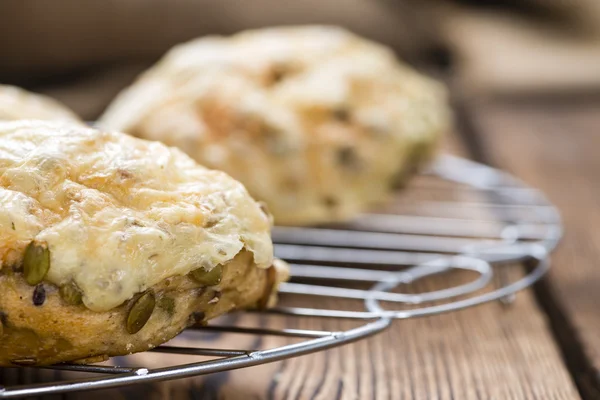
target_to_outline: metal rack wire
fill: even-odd
[[[189,377],[272,362],[334,347],[373,335],[387,328],[395,320],[449,312],[495,300],[510,302],[514,293],[531,285],[550,268],[547,256],[561,238],[561,225],[557,210],[536,190],[528,187],[508,174],[477,163],[450,156],[443,156],[386,210],[379,214],[364,215],[347,224],[310,228],[276,227],[273,233],[277,255],[291,262],[292,279],[281,286],[281,306],[261,313],[248,312],[222,318],[210,326],[190,328],[175,340],[151,351],[164,355],[150,359],[147,353],[112,359],[109,363],[90,365],[67,364],[41,368],[0,368],[0,399],[115,387],[132,384]],[[282,345],[261,349],[224,349],[214,344],[229,335],[273,336],[287,341]],[[352,323],[334,324],[331,330],[305,329],[300,321],[305,317]],[[507,273],[507,266],[524,260],[529,266],[525,273],[516,274]],[[443,289],[427,290],[424,281],[435,280],[450,285]],[[50,378],[42,379],[44,370],[55,370]],[[176,365],[161,365],[165,360]]]

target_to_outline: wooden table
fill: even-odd
[[[595,234],[596,223],[600,223],[600,157],[596,154],[600,144],[600,98],[551,99],[510,99],[491,101],[476,98],[460,102],[457,130],[449,139],[446,147],[448,151],[505,169],[544,191],[561,210],[567,234],[553,258],[553,267],[548,277],[534,288],[520,293],[509,308],[496,302],[454,313],[411,320],[396,321],[391,329],[377,336],[332,350],[253,368],[220,373],[186,380],[65,396],[85,399],[120,398],[275,399],[587,399],[600,398],[600,286],[600,237]],[[266,337],[258,340],[241,337],[237,343],[240,347],[272,347],[286,343],[286,339]],[[324,329],[324,321],[310,318],[305,323],[313,329]],[[348,328],[345,322],[337,322],[338,329]]]

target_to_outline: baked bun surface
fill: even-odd
[[[43,95],[32,93],[18,87],[6,85],[0,85],[0,120],[8,121],[24,119],[50,120],[59,121],[80,121],[79,117],[64,105],[53,99]]]
[[[117,97],[100,121],[101,125],[178,147],[204,165],[225,171],[243,183],[254,197],[267,203],[278,224],[310,224],[347,219],[374,203],[384,200],[395,184],[402,180],[432,153],[438,138],[448,125],[449,116],[444,88],[398,61],[390,49],[335,27],[308,26],[247,31],[230,37],[207,37],[177,46]]]
[[[278,282],[286,277],[285,266],[273,260],[269,218],[239,183],[222,172],[206,169],[178,150],[156,142],[150,142],[119,133],[104,132],[74,124],[36,121],[0,122],[0,365],[47,364],[87,358],[126,354],[146,350],[170,339],[191,323],[200,323],[238,307],[265,307],[272,299]]]

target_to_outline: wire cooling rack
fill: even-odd
[[[510,175],[483,165],[451,156],[441,156],[427,173],[414,179],[410,189],[399,193],[397,199],[379,214],[366,214],[347,224],[310,228],[278,227],[273,230],[276,255],[290,262],[292,274],[290,282],[281,285],[281,305],[268,311],[238,313],[220,318],[205,327],[191,327],[172,341],[149,352],[113,359],[102,364],[86,365],[67,364],[34,368],[0,368],[0,398],[12,398],[116,387],[131,384],[183,378],[257,365],[315,352],[361,339],[385,330],[393,320],[444,313],[495,300],[510,303],[516,292],[531,285],[550,268],[547,256],[561,238],[561,226],[558,213],[539,191],[528,187]],[[508,267],[522,262],[529,267],[516,273]],[[310,328],[316,318],[321,326],[332,326],[327,331]],[[255,347],[230,349],[222,346],[233,344],[239,346],[241,342]]]

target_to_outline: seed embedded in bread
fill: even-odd
[[[50,251],[46,242],[38,242],[34,240],[29,243],[26,248],[23,260],[23,270],[25,279],[29,285],[36,285],[43,281],[50,268]]]
[[[140,331],[149,320],[154,310],[156,302],[154,294],[151,290],[142,294],[139,298],[134,301],[129,313],[126,324],[127,330],[130,334],[134,334]]]
[[[80,290],[74,282],[70,282],[63,285],[59,288],[59,292],[61,297],[67,304],[75,306],[82,304],[82,294]]]
[[[222,265],[217,265],[209,271],[204,270],[203,268],[199,268],[191,272],[190,275],[195,281],[203,285],[208,286],[212,286],[216,285],[221,282],[222,274]]]

